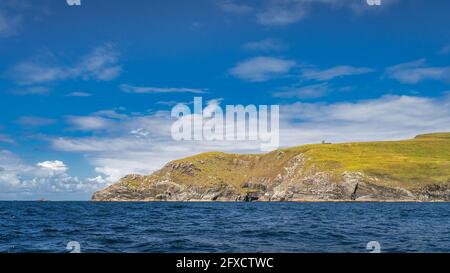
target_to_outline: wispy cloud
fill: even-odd
[[[230,74],[240,79],[252,82],[259,82],[266,81],[270,79],[288,74],[293,68],[300,71],[300,80],[326,82],[338,78],[367,74],[375,71],[374,69],[366,67],[357,67],[346,65],[335,66],[327,69],[319,69],[313,66],[297,65],[296,61],[272,57],[261,56],[245,60],[239,63],[229,71]],[[254,44],[254,48],[260,45]]]
[[[266,52],[275,51],[281,51],[287,49],[288,47],[284,42],[278,39],[271,38],[267,38],[262,40],[249,42],[245,44],[244,44],[243,48],[247,50],[258,51]]]
[[[102,117],[94,116],[68,116],[67,118],[66,116],[66,120],[72,127],[70,128],[74,130],[87,131],[91,131],[102,130],[107,128],[112,125],[112,121],[108,119]]]
[[[22,21],[22,17],[19,15],[9,15],[5,14],[1,9],[0,12],[0,37],[5,37],[13,35],[17,33]]]
[[[319,98],[324,96],[328,93],[330,88],[328,83],[319,83],[321,84],[317,84],[305,86],[300,87],[288,88],[285,90],[278,91],[273,93],[273,97],[284,98],[309,99]]]
[[[0,39],[18,35],[24,29],[26,21],[32,21],[47,15],[48,13],[48,7],[43,8],[43,5],[35,5],[34,1],[24,0],[2,0],[0,3]]]
[[[230,1],[225,1],[219,2],[219,7],[225,12],[241,15],[252,16],[258,24],[265,26],[282,26],[296,23],[302,21],[317,9],[323,7],[346,9],[356,15],[371,13],[376,13],[389,7],[398,2],[398,0],[383,0],[383,5],[376,8],[376,9],[367,5],[366,1],[358,0],[264,0],[252,2],[247,2],[247,5],[237,4],[237,1]]]
[[[106,44],[96,48],[91,52],[72,65],[67,66],[63,65],[51,65],[44,63],[33,61],[23,61],[13,66],[7,73],[18,85],[31,85],[52,83],[57,81],[73,79],[109,81],[120,75],[122,68],[120,64],[118,64],[118,52],[112,44]]]
[[[147,94],[166,93],[185,93],[202,94],[207,92],[207,89],[199,88],[195,88],[173,87],[158,87],[138,86],[134,86],[126,84],[123,84],[119,86],[121,90],[128,93],[138,93],[142,94],[147,93]]]
[[[66,95],[66,96],[71,97],[88,97],[92,96],[92,94],[87,92],[77,91],[73,92],[72,92]]]
[[[38,127],[51,125],[57,122],[55,121],[57,120],[42,117],[34,116],[23,116],[18,119],[15,121],[19,124],[23,126],[29,126]]]
[[[129,118],[126,114],[119,113],[125,109],[119,108],[120,109],[104,110],[98,111],[88,115],[82,116],[78,116],[70,115],[65,117],[66,122],[70,125],[70,130],[81,131],[110,131],[114,129],[116,123],[120,122]]]
[[[445,54],[449,54],[450,52],[450,44],[449,44],[447,45],[446,45],[439,50],[439,53],[445,55]]]
[[[346,66],[337,66],[330,68],[322,70],[314,69],[302,69],[302,78],[309,80],[324,81],[328,81],[333,79],[347,76],[360,75],[370,73],[374,71],[373,69],[365,67],[360,67]]]
[[[170,100],[166,101],[158,101],[157,103],[158,105],[169,106],[173,106],[180,103],[182,104],[186,104],[186,105],[190,103],[188,102],[182,102],[175,100]]]
[[[0,142],[6,143],[9,144],[13,144],[16,142],[13,139],[8,136],[4,134],[1,134],[0,132]]]
[[[408,96],[384,96],[377,99],[354,102],[343,102],[326,104],[322,103],[296,103],[282,107],[284,125],[280,126],[283,130],[281,139],[283,144],[296,142],[303,143],[311,143],[327,140],[334,142],[383,140],[389,140],[410,138],[421,133],[441,131],[450,131],[450,101],[448,97],[440,98],[432,98]]]
[[[263,9],[256,14],[257,22],[262,25],[271,26],[277,26],[286,25],[290,24],[295,23],[305,18],[307,14],[307,1],[270,1],[268,5]]]
[[[389,78],[394,79],[402,83],[409,84],[416,84],[424,81],[431,80],[443,81],[447,82],[450,81],[450,66],[443,66],[441,67],[428,65],[426,59],[421,59],[414,61],[400,64],[387,68],[385,73]]]
[[[108,130],[108,128],[112,127],[116,121],[116,119],[110,116],[105,116],[99,115],[94,113],[93,115],[83,116],[66,116],[65,118],[67,123],[71,126],[70,130],[85,131],[91,131]]]
[[[6,134],[5,134],[0,131],[0,144],[1,142],[9,144],[15,144],[15,142],[11,137]],[[1,131],[3,127],[0,124],[0,129]]]
[[[384,96],[376,99],[353,102],[322,103],[296,103],[280,105],[280,139],[282,147],[299,145],[309,143],[318,143],[323,140],[335,142],[352,141],[386,140],[410,138],[419,133],[438,131],[450,131],[450,99],[446,97],[437,99],[424,97],[402,96]],[[173,141],[170,134],[171,125],[173,121],[168,112],[159,112],[151,115],[131,116],[112,124],[108,131],[103,131],[95,136],[67,137],[56,137],[50,140],[53,148],[59,151],[81,153],[87,156],[97,172],[107,180],[112,182],[129,173],[148,174],[163,166],[168,161],[206,151],[243,152],[259,152],[260,147],[258,142],[202,142],[200,146],[196,141]]]
[[[12,94],[21,95],[19,96],[34,95],[48,95],[50,92],[50,87],[44,86],[20,86],[10,90]]]
[[[241,3],[243,2],[239,3],[237,1],[231,0],[221,0],[217,1],[217,3],[222,10],[226,12],[237,14],[245,14],[250,12],[254,10],[253,9],[251,6]]]
[[[294,67],[296,63],[291,60],[282,59],[278,58],[261,56],[249,59],[248,59],[239,63],[229,71],[230,74],[240,79],[252,82],[261,82],[266,81],[274,77],[284,75],[290,71]]]

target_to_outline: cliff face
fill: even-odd
[[[244,155],[217,153],[208,153],[170,162],[160,170],[148,176],[128,175],[115,184],[94,194],[93,201],[351,201],[450,201],[450,134],[442,133],[419,136],[412,140],[385,142],[309,145],[287,149],[278,150],[264,155]]]

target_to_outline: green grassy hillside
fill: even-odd
[[[436,184],[447,183],[450,178],[450,133],[438,133],[418,136],[412,140],[377,142],[346,143],[340,144],[320,144],[308,145],[279,150],[263,155],[250,155],[228,154],[214,152],[201,154],[172,162],[171,164],[191,165],[191,172],[176,172],[174,178],[176,182],[201,185],[211,184],[220,181],[239,186],[250,178],[262,177],[272,179],[278,174],[290,159],[301,153],[307,158],[305,168],[315,168],[315,170],[335,173],[337,176],[346,171],[362,172],[368,175],[380,178],[379,183],[384,186],[398,186],[404,188],[413,188],[426,184]]]
[[[276,150],[270,153],[248,155],[213,152],[200,154],[168,163],[160,170],[148,176],[133,175],[125,176],[120,182],[94,194],[93,200],[110,201],[156,201],[161,200],[184,201],[200,200],[204,201],[219,200],[231,201],[242,200],[251,195],[261,201],[306,200],[314,201],[321,200],[378,200],[450,201],[450,133],[436,133],[434,134],[420,135],[411,140],[397,141],[371,142],[332,144],[316,144]]]

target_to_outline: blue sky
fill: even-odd
[[[245,143],[174,142],[170,136],[170,110],[177,103],[191,102],[195,96],[202,96],[206,104],[280,104],[280,128],[281,146],[292,146],[324,140],[335,142],[402,139],[426,132],[450,131],[450,34],[450,1],[402,0],[382,0],[382,6],[368,6],[364,0],[283,0],[235,1],[229,0],[155,1],[81,0],[81,6],[68,6],[65,0],[5,0],[0,3],[0,180],[0,200],[32,200],[42,198],[54,200],[88,200],[92,192],[111,184],[127,173],[148,174],[174,159],[205,151],[218,150],[228,152],[257,152],[257,144]]]

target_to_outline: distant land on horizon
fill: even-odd
[[[269,153],[260,155],[253,154],[245,155],[215,152],[205,153],[182,159],[172,161],[159,170],[148,176],[132,174],[126,176],[117,183],[93,194],[92,201],[405,201],[450,201],[450,133],[435,133],[415,136],[412,140],[376,142],[345,143],[339,144],[313,144],[284,149],[279,149]]]

